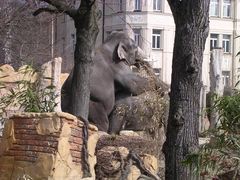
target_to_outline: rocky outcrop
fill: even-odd
[[[66,113],[25,113],[21,114],[16,114],[7,121],[5,126],[0,146],[0,180],[19,179],[26,177],[34,179],[57,179],[55,180],[64,179],[81,179],[84,175],[84,168],[87,162],[89,162],[89,170],[93,180],[95,176],[94,166],[96,162],[95,151],[96,143],[98,139],[97,128],[91,125],[88,126],[89,138],[86,140],[83,132],[86,127],[83,122],[74,116]],[[83,151],[84,147],[88,149],[89,157],[85,157]],[[88,142],[86,146],[85,146],[84,142]]]

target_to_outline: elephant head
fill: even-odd
[[[108,37],[105,42],[105,46],[106,45],[112,48],[115,48],[113,54],[114,55],[113,60],[115,60],[117,62],[121,61],[125,62],[128,66],[134,65],[136,64],[136,60],[139,59],[140,56],[142,60],[143,56],[144,58],[143,52],[136,44],[134,40],[130,38],[127,34],[121,31],[113,31]]]
[[[136,63],[136,59],[138,48],[135,44],[133,40],[131,39],[125,39],[121,41],[120,41],[117,47],[117,54],[120,61],[123,61],[129,65],[129,66],[137,64]]]

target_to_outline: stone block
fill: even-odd
[[[83,178],[82,162],[85,162],[82,151],[84,143],[83,142],[83,129],[85,126],[82,121],[71,115],[66,113],[58,112],[60,113],[26,113],[16,114],[7,121],[6,124],[0,146],[0,179],[3,180],[27,178],[38,179],[68,180],[73,179],[79,179]],[[89,125],[88,128],[89,137],[87,147],[89,155],[89,161],[90,171],[92,175],[91,179],[95,179],[94,165],[96,164],[95,149],[98,138],[97,129],[95,126]]]

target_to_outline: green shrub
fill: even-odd
[[[57,103],[55,103],[55,99],[59,96],[55,94],[54,89],[55,87],[51,85],[47,87],[41,88],[40,84],[41,84],[40,78],[37,77],[41,76],[41,73],[35,70],[30,66],[25,66],[25,68],[24,68],[19,71],[23,76],[23,80],[17,81],[15,85],[7,90],[7,94],[0,98],[0,117],[4,116],[4,114],[9,107],[18,106],[21,111],[28,112],[36,112],[40,113],[45,112],[53,112],[55,107],[57,106]],[[3,82],[1,82],[1,76],[0,78],[0,88],[7,88]],[[49,79],[51,78],[44,77],[42,78]],[[30,77],[30,79],[24,78],[26,77]],[[5,121],[2,117],[2,121]]]
[[[206,134],[210,139],[210,142],[201,146],[197,153],[189,154],[184,162],[184,163],[191,166],[198,175],[204,179],[210,179],[220,174],[228,172],[234,172],[233,179],[239,178],[240,168],[240,92],[236,91],[233,96],[218,97],[215,102],[214,109],[218,112],[219,116],[219,121],[215,128],[215,129],[207,131]]]

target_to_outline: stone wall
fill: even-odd
[[[83,147],[83,130],[84,124],[76,118],[76,117],[66,113],[24,113],[20,114],[17,114],[10,118],[6,123],[3,134],[3,137],[0,143],[0,180],[18,179],[24,177],[30,177],[33,179],[57,179],[55,180],[64,179],[79,179],[83,177],[82,165],[85,158],[82,151]],[[90,171],[92,175],[94,180],[95,178],[94,166],[96,162],[95,152],[95,148],[98,138],[97,129],[95,126],[89,125],[88,131],[89,133],[89,139],[87,146],[89,155]]]

